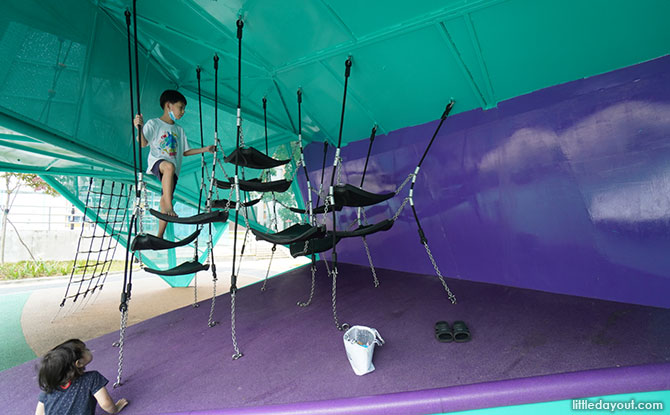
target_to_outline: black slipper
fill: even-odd
[[[455,321],[453,324],[453,337],[455,342],[466,342],[470,341],[471,337],[470,331],[464,321]]]
[[[453,342],[454,338],[452,330],[449,325],[447,321],[439,321],[435,323],[435,336],[438,341],[446,343],[447,342]]]

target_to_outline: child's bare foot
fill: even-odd
[[[177,217],[178,215],[173,211],[175,210],[168,210],[166,213],[167,215]]]

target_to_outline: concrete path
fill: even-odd
[[[69,300],[63,308],[59,307],[70,277],[52,277],[6,282],[0,282],[0,312],[3,317],[0,321],[0,371],[10,368],[42,355],[56,345],[71,338],[79,338],[86,341],[120,329],[119,305],[124,273],[109,274],[103,289],[87,299],[73,303]],[[133,275],[132,299],[129,304],[129,326],[159,315],[194,303],[194,282],[187,288],[171,288],[159,277],[137,270]],[[255,283],[264,280],[268,268],[269,258],[246,257],[238,276],[238,287]],[[217,261],[217,295],[228,292],[230,287],[231,261],[224,258]],[[200,272],[197,277],[197,301],[212,298],[213,284],[211,272]],[[270,275],[276,275],[305,264],[305,258],[274,258]]]

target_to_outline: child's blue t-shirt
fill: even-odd
[[[108,383],[107,379],[97,371],[88,371],[74,381],[70,386],[65,389],[59,388],[48,394],[42,391],[37,399],[45,405],[45,415],[58,415],[62,414],[75,415],[94,415],[97,403],[93,395],[96,393]]]

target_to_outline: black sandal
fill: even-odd
[[[453,337],[455,342],[466,342],[470,341],[471,337],[470,331],[464,321],[455,321],[453,324]]]
[[[443,343],[451,342],[455,339],[451,328],[448,323],[449,322],[443,321],[439,321],[435,323],[435,335],[436,339],[440,342],[445,342]]]

